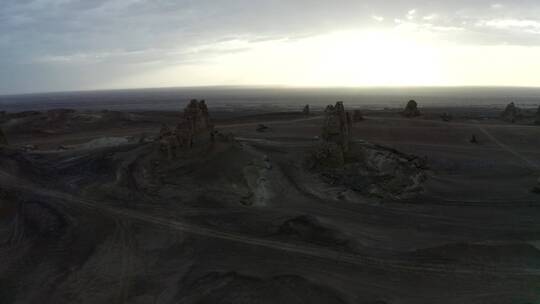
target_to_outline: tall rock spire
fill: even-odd
[[[414,100],[410,100],[407,104],[403,112],[402,113],[403,116],[411,118],[411,117],[415,117],[420,116],[420,112],[418,108],[418,103]]]
[[[324,124],[322,130],[322,139],[327,142],[335,143],[340,146],[343,152],[348,152],[350,147],[352,123],[352,120],[349,113],[345,111],[344,107],[343,102],[339,101],[334,106],[330,105],[326,107],[325,114],[325,119]]]

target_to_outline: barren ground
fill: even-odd
[[[209,149],[192,151],[175,160],[166,160],[153,141],[163,123],[174,124],[179,112],[82,112],[71,118],[48,119],[44,113],[8,119],[0,123],[11,144],[0,152],[0,303],[496,303],[540,303],[540,194],[531,192],[540,176],[540,127],[526,122],[511,125],[496,119],[498,109],[457,108],[425,109],[426,116],[413,119],[402,118],[394,111],[365,111],[366,120],[354,124],[354,142],[372,142],[427,159],[429,170],[423,193],[400,201],[363,196],[342,186],[328,184],[303,167],[304,155],[318,143],[322,119],[320,111],[307,116],[297,113],[267,113],[244,115],[213,111],[209,108],[218,130],[235,133],[237,144],[220,143]],[[437,116],[442,110],[455,115],[452,122],[444,122]],[[255,131],[260,123],[270,127],[266,132]],[[469,142],[473,133],[480,143]]]

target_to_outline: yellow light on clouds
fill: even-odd
[[[211,54],[191,64],[182,64],[125,80],[117,86],[166,86],[217,85],[278,85],[301,86],[428,86],[461,85],[507,85],[540,86],[540,78],[537,74],[540,69],[540,48],[521,46],[484,46],[462,45],[440,40],[436,34],[426,30],[420,30],[416,27],[401,26],[394,29],[384,30],[370,30],[344,31],[298,39],[287,39],[257,42],[251,42],[239,40],[207,46],[215,50]]]

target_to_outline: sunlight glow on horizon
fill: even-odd
[[[540,86],[540,78],[532,76],[530,72],[540,70],[540,48],[520,46],[475,46],[459,45],[438,39],[435,33],[405,25],[392,29],[382,29],[341,31],[305,38],[293,40],[284,39],[259,42],[236,40],[210,46],[216,49],[216,55],[209,56],[204,62],[186,63],[164,69],[157,69],[149,74],[133,76],[114,84],[114,87],[226,85],[277,85],[310,87],[315,86],[463,86]]]
[[[7,1],[0,12],[0,68],[0,94],[12,94],[59,91],[172,87],[219,86],[351,87],[458,86],[540,87],[540,4],[539,0],[455,1],[345,1],[338,4],[323,0],[263,1],[236,0],[222,1],[171,1],[125,0],[92,1],[72,0],[28,0],[24,1]]]

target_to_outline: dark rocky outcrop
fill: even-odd
[[[341,185],[355,191],[371,197],[398,199],[411,197],[419,193],[423,190],[422,185],[426,178],[425,170],[426,168],[426,160],[415,156],[402,153],[393,149],[367,143],[357,144],[354,153],[346,154],[342,165],[329,165],[329,158],[325,159],[326,163],[319,162],[315,168],[326,182],[333,185]]]
[[[305,105],[302,111],[303,114],[306,115],[310,115],[310,107],[308,103],[307,105]]]
[[[173,130],[164,124],[160,130],[159,139],[161,150],[167,154],[169,159],[175,158],[180,150],[185,149],[189,149],[195,147],[200,147],[211,144],[214,140],[215,135],[214,128],[210,118],[207,106],[204,100],[191,100],[187,107],[185,109],[181,120]]]
[[[341,147],[334,143],[322,142],[317,148],[310,156],[308,160],[308,167],[312,169],[333,168],[337,168],[342,167],[345,163],[346,156],[344,152]]]
[[[176,150],[181,146],[176,135],[167,125],[162,125],[158,138],[162,152],[166,153],[168,159],[173,159],[176,155]]]
[[[540,125],[540,105],[538,109],[539,110],[537,110],[535,122],[536,125]]]
[[[512,103],[508,104],[504,111],[501,114],[501,118],[505,121],[509,122],[514,123],[520,119],[521,119],[523,115],[521,109],[514,104],[514,102],[510,102]]]
[[[0,130],[0,146],[7,146],[8,144],[7,138],[5,136],[1,128]]]
[[[194,144],[205,143],[211,140],[214,127],[211,122],[207,106],[204,99],[200,101],[192,100],[191,101],[184,111],[183,121],[179,123],[176,129],[177,136],[179,137],[180,142],[188,144],[191,148]]]
[[[363,114],[362,111],[358,110],[354,110],[353,113],[353,122],[360,122],[364,120]]]
[[[350,113],[346,112],[342,101],[335,103],[335,106],[329,105],[325,111],[325,118],[321,138],[326,142],[335,144],[344,152],[350,151],[349,150],[351,138],[352,120],[350,116]]]
[[[322,143],[309,155],[306,164],[309,169],[320,174],[323,180],[334,185],[341,185],[366,195],[382,198],[404,198],[419,193],[422,189],[422,184],[426,178],[425,172],[426,161],[415,156],[404,154],[392,149],[368,143],[358,143],[353,145],[351,138],[351,116],[345,110],[342,102],[338,102],[335,106],[328,106],[322,130]]]
[[[346,155],[350,149],[352,122],[350,113],[346,112],[344,107],[343,102],[338,102],[334,105],[336,106],[328,105],[325,111],[325,117],[321,133],[321,138],[323,141],[312,156],[315,163],[324,167],[339,167],[345,164]]]
[[[420,116],[421,115],[419,110],[417,102],[414,100],[410,100],[407,104],[402,114],[405,117],[410,117],[408,118]]]

